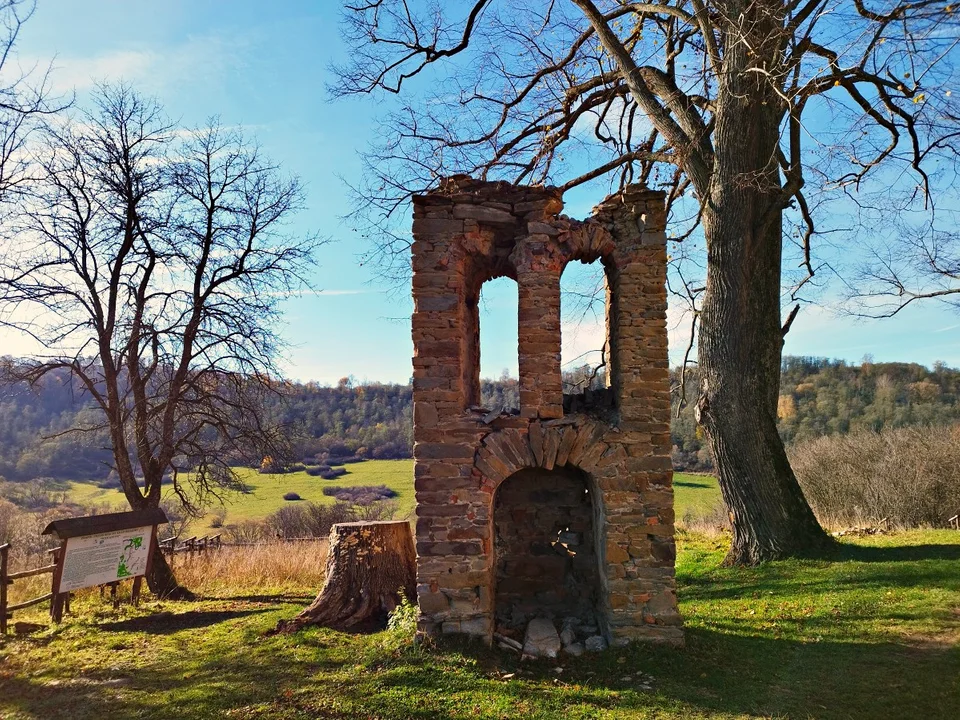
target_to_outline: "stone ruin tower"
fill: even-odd
[[[582,222],[563,217],[561,193],[553,188],[516,186],[455,176],[431,193],[413,198],[414,397],[417,581],[421,633],[463,633],[490,640],[495,631],[521,638],[529,620],[543,616],[584,636],[601,633],[614,646],[637,640],[682,643],[681,619],[677,611],[666,316],[666,244],[663,194],[633,185],[600,203],[592,218]],[[607,388],[564,396],[561,378],[560,276],[568,262],[602,260],[606,273]],[[482,283],[504,275],[518,282],[520,412],[480,407],[478,301]]]

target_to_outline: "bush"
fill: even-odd
[[[795,445],[790,452],[791,462],[806,496],[822,524],[832,527],[849,527],[853,525],[874,524],[885,518],[891,526],[906,528],[945,525],[948,518],[960,510],[960,426],[950,427],[909,428],[823,437]]]
[[[363,486],[345,487],[333,486],[322,489],[324,495],[333,497],[339,501],[361,506],[366,506],[395,497],[396,492],[381,484],[380,486]]]
[[[270,534],[276,537],[292,538],[303,537],[324,537],[328,535],[332,526],[337,523],[350,521],[356,519],[349,504],[339,502],[328,506],[319,505],[309,502],[292,506],[282,507],[266,518],[265,522]]]
[[[282,464],[271,456],[267,456],[262,459],[259,469],[259,474],[277,474],[283,472]]]
[[[283,499],[287,501],[298,501],[302,499],[298,493],[294,492],[288,492],[283,495]]]
[[[223,527],[226,517],[227,512],[226,509],[221,507],[212,513],[210,517],[210,526],[215,529],[219,529]]]
[[[330,466],[336,466],[364,462],[365,458],[354,455],[349,456],[331,456],[326,459],[326,464]]]
[[[392,520],[398,512],[399,507],[397,503],[392,501],[383,501],[364,506],[353,506],[352,511],[355,521],[375,521]]]
[[[226,526],[223,534],[226,541],[231,543],[246,544],[252,544],[261,542],[265,540],[269,534],[267,524],[253,520],[246,520],[239,523]]]

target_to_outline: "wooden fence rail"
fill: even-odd
[[[310,543],[325,542],[328,537],[296,537],[292,538],[272,537],[260,541],[248,542],[224,542],[219,534],[218,535],[198,538],[194,536],[183,540],[176,538],[169,538],[158,543],[162,552],[168,555],[176,553],[193,553],[222,548],[247,547],[258,547],[267,545],[289,543]]]
[[[9,572],[9,557],[11,545],[7,543],[0,546],[0,635],[6,635],[9,621],[15,611],[22,610],[49,601],[51,605],[51,617],[54,613],[56,602],[56,589],[51,582],[51,591],[39,597],[13,604],[8,603],[8,587],[18,580],[49,573],[55,578],[54,572],[57,566],[59,548],[49,551],[53,558],[53,564],[36,568],[20,571],[13,573]],[[69,611],[69,593],[65,593],[64,602],[66,610]]]
[[[159,547],[162,552],[166,554],[172,554],[186,552],[191,553],[202,552],[212,549],[219,549],[223,544],[221,540],[221,534],[211,536],[206,536],[199,538],[195,536],[182,540],[176,537],[170,538],[159,542]]]

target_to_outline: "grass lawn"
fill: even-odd
[[[251,490],[250,494],[231,493],[225,496],[226,524],[247,520],[261,520],[288,502],[282,499],[286,492],[296,492],[305,500],[330,505],[335,499],[323,495],[323,488],[330,486],[385,485],[397,493],[398,519],[411,518],[415,504],[412,460],[374,460],[345,466],[347,474],[330,481],[310,476],[303,471],[294,473],[261,475],[257,471],[245,468],[240,470],[243,480]],[[716,479],[710,476],[676,473],[674,477],[676,512],[680,519],[688,508],[704,512],[708,511],[721,499]],[[126,510],[126,501],[120,490],[105,490],[88,483],[69,482],[68,498],[71,502],[87,505],[105,505]],[[208,519],[201,519],[191,525],[190,532],[201,535],[218,532],[210,526]]]
[[[845,540],[832,559],[776,562],[750,569],[720,567],[725,540],[681,535],[678,562],[679,599],[686,622],[686,647],[681,650],[640,645],[576,659],[519,664],[514,656],[471,643],[421,650],[396,631],[354,636],[314,628],[291,636],[267,637],[264,633],[311,601],[316,589],[287,584],[270,588],[223,589],[195,603],[146,603],[139,609],[114,610],[91,594],[75,603],[75,614],[57,628],[0,643],[0,716],[6,719],[203,718],[262,718],[268,720],[319,718],[745,718],[956,718],[960,702],[960,532],[919,531]]]

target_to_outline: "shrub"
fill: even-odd
[[[892,527],[943,526],[948,518],[960,510],[960,426],[950,427],[909,428],[823,437],[795,445],[790,452],[791,463],[809,502],[822,523],[832,527],[873,524],[885,518]]]
[[[302,499],[298,493],[294,492],[288,492],[283,495],[283,499],[287,501],[298,501]]]
[[[328,535],[332,526],[337,523],[352,521],[355,517],[350,506],[340,502],[327,506],[307,502],[293,506],[282,507],[266,518],[265,523],[271,535],[285,538],[308,537],[324,537]]]
[[[299,472],[305,470],[306,466],[302,463],[293,463],[286,468],[286,472]]]
[[[306,473],[311,476],[322,476],[324,472],[329,472],[331,469],[329,465],[323,464],[319,464],[314,467],[309,467],[306,469]]]
[[[228,542],[232,543],[247,544],[259,543],[265,540],[269,534],[269,529],[265,523],[252,520],[246,520],[239,523],[230,525],[224,528],[224,539]]]
[[[323,489],[324,495],[333,497],[339,501],[361,506],[367,506],[377,502],[395,497],[397,493],[384,485],[378,486],[359,486],[349,487],[331,486]]]
[[[227,512],[226,509],[221,507],[212,513],[210,517],[210,526],[215,529],[219,529],[223,527],[226,517]]]
[[[364,462],[365,458],[354,455],[350,455],[346,456],[332,456],[327,459],[327,464],[332,466]]]
[[[329,468],[319,473],[320,477],[328,480],[336,478],[347,474],[347,470],[342,467],[337,467],[335,468]]]
[[[261,462],[259,469],[259,474],[275,474],[283,472],[282,465],[271,456],[265,456]]]
[[[365,506],[353,506],[352,511],[355,520],[360,521],[373,521],[392,520],[398,511],[399,506],[396,502],[390,501],[381,501]]]

